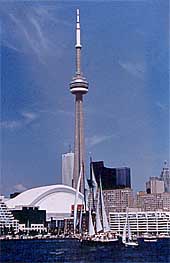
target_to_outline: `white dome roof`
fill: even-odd
[[[6,201],[6,205],[11,209],[17,209],[18,206],[39,206],[39,210],[40,209],[46,210],[47,216],[47,218],[52,217],[50,216],[59,217],[70,216],[71,210],[71,205],[74,205],[75,195],[76,191],[74,188],[64,185],[51,185],[47,186],[44,186],[30,189],[23,192],[14,198],[10,199]],[[79,198],[78,203],[81,204],[83,203],[83,196],[80,192],[79,194]]]

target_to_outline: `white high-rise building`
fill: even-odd
[[[62,154],[62,184],[72,187],[73,177],[74,160],[74,154],[73,152],[69,152],[69,153]]]

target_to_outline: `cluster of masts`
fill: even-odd
[[[120,242],[116,234],[111,232],[105,208],[103,195],[101,178],[100,177],[99,188],[94,175],[93,166],[92,171],[91,183],[92,187],[91,192],[86,181],[85,185],[84,198],[84,203],[82,203],[79,217],[78,219],[77,212],[77,206],[80,184],[83,175],[82,168],[79,176],[78,183],[76,191],[74,207],[74,236],[78,233],[81,241],[87,243],[104,243],[113,242],[111,243]],[[131,233],[130,226],[128,219],[128,211],[127,213],[126,220],[123,232],[122,243],[126,246],[138,246],[137,241],[133,241]],[[84,206],[84,214],[88,216],[88,222],[87,231],[83,232],[82,226],[83,210]],[[88,203],[89,197],[91,193],[93,202],[89,201]],[[97,204],[95,208],[94,202]],[[85,176],[83,180],[86,180]],[[92,208],[92,204],[93,203],[93,211]],[[128,233],[128,239],[127,236],[127,231]]]
[[[87,235],[82,235],[85,240],[89,239],[90,237],[90,240],[96,241],[96,235],[101,234],[103,238],[107,233],[107,238],[110,230],[109,224],[106,213],[103,196],[101,178],[99,188],[98,186],[94,176],[93,167],[92,168],[92,177],[91,179],[92,187],[91,189],[89,188],[87,180],[85,176],[84,177],[84,182],[85,180],[84,187],[85,185],[84,194],[84,202],[81,207],[81,211],[79,217],[79,232],[80,234],[84,234],[82,230],[82,220],[83,206],[84,208],[84,214],[88,214],[88,230],[86,234]],[[82,170],[83,172],[83,167],[80,172],[76,191],[74,207],[74,232],[76,235],[77,231],[77,205],[81,179],[83,175]],[[89,202],[89,196],[91,193],[93,202]],[[94,202],[96,203],[97,200],[97,204],[94,212]],[[92,210],[92,206],[93,204],[93,208]]]

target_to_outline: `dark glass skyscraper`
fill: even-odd
[[[116,185],[121,187],[125,186],[123,187],[131,187],[131,181],[130,168],[126,167],[121,167],[123,168],[116,168]]]
[[[92,162],[91,165],[93,168],[94,173],[96,178],[97,183],[99,184],[100,177],[101,177],[102,185],[104,190],[113,189],[130,188],[131,188],[131,179],[130,168],[126,167],[118,168],[108,168],[104,166],[104,162],[103,161],[99,161],[97,162]]]

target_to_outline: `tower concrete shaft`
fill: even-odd
[[[76,50],[76,75],[75,75],[70,83],[70,89],[71,93],[75,95],[75,129],[74,150],[74,160],[73,181],[73,187],[76,188],[81,168],[83,165],[83,175],[81,181],[80,191],[84,194],[84,184],[85,162],[85,151],[84,134],[84,130],[83,109],[83,95],[87,93],[88,91],[88,83],[84,77],[83,76],[81,70],[81,49],[82,47],[80,43],[80,25],[79,10],[77,10],[77,14],[76,33],[76,46],[75,44]]]
[[[73,180],[73,187],[76,189],[80,171],[82,164],[84,167],[85,158],[84,136],[84,132],[83,109],[83,97],[81,93],[77,93],[75,99],[75,132],[74,147],[75,157],[74,161]],[[82,175],[81,182],[80,190],[83,194],[84,188],[84,182],[83,177]],[[84,172],[84,168],[83,169],[83,174]]]

